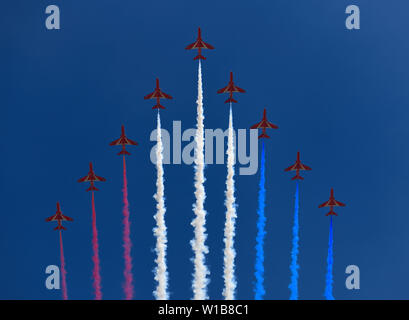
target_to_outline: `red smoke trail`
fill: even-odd
[[[96,224],[96,216],[94,196],[94,191],[92,191],[92,222],[93,236],[92,241],[93,251],[93,255],[92,259],[94,264],[93,274],[93,278],[94,282],[93,284],[95,291],[95,300],[101,300],[102,298],[101,286],[100,267],[99,253],[98,236]]]
[[[130,226],[129,215],[130,217],[129,209],[128,196],[127,183],[126,168],[125,153],[123,156],[123,201],[124,205],[123,210],[123,224],[124,228],[123,231],[123,239],[125,267],[124,272],[125,281],[124,288],[125,296],[126,300],[131,300],[133,297],[133,286],[132,265],[131,250],[132,244],[130,238]]]
[[[60,243],[60,266],[62,278],[62,290],[63,300],[68,300],[67,289],[66,280],[66,276],[65,263],[63,247],[62,234],[61,229],[59,233]]]

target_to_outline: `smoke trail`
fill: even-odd
[[[203,98],[201,64],[199,59],[198,74],[198,87],[197,110],[197,128],[195,136],[195,174],[194,179],[196,203],[192,206],[195,216],[191,224],[194,228],[194,232],[195,238],[190,242],[195,255],[193,259],[194,265],[194,271],[192,287],[194,295],[193,300],[201,300],[208,299],[207,292],[207,286],[209,281],[207,275],[210,273],[205,263],[205,256],[208,252],[208,248],[205,244],[206,237],[207,239],[205,224],[206,211],[204,209],[204,203],[206,196],[204,186],[205,179],[204,174],[204,129]]]
[[[290,296],[290,300],[298,300],[298,272],[299,266],[297,261],[299,250],[299,219],[298,215],[299,209],[299,185],[297,181],[296,185],[295,202],[294,216],[293,235],[293,239],[291,255],[291,262],[290,266],[291,274],[291,282],[289,288],[291,292]]]
[[[94,264],[93,275],[93,281],[94,279],[93,285],[95,292],[95,300],[101,300],[102,298],[101,286],[100,267],[99,253],[98,236],[97,228],[96,223],[96,213],[95,208],[94,191],[92,191],[92,225],[93,235],[92,239],[93,255],[92,259]]]
[[[163,147],[161,135],[161,127],[159,111],[158,110],[157,119],[157,136],[156,157],[157,179],[156,185],[157,187],[157,191],[153,198],[157,201],[156,209],[157,207],[157,212],[154,218],[156,221],[157,225],[153,230],[156,240],[156,250],[157,257],[155,261],[157,265],[155,269],[155,279],[158,283],[154,295],[157,300],[166,300],[170,297],[167,290],[168,284],[168,275],[166,261],[167,237],[167,231],[164,218],[166,211],[164,197],[164,181],[163,177],[164,173],[163,166]]]
[[[224,280],[225,286],[223,291],[223,295],[226,300],[234,300],[235,296],[236,282],[234,272],[234,261],[236,254],[234,247],[235,225],[236,213],[236,209],[234,193],[234,156],[235,156],[233,140],[233,124],[232,107],[230,102],[229,126],[228,133],[227,163],[226,194],[225,206],[226,204],[226,219],[224,231],[224,241],[225,245],[224,254]]]
[[[255,271],[256,283],[254,291],[255,291],[255,300],[263,300],[265,292],[264,285],[264,238],[266,233],[265,228],[266,218],[264,213],[265,207],[265,147],[263,141],[262,146],[261,166],[260,171],[259,194],[258,202],[259,202],[258,216],[258,220],[257,225],[258,231],[256,239],[256,256]]]
[[[62,231],[60,230],[59,234],[60,244],[60,264],[62,280],[62,290],[63,300],[68,300],[67,288],[66,281],[66,276],[65,263],[63,247],[62,235]]]
[[[125,153],[123,156],[123,204],[124,202],[123,211],[123,227],[124,225],[123,234],[124,258],[125,262],[124,277],[125,277],[124,290],[126,300],[131,300],[133,297],[133,286],[132,265],[131,250],[132,244],[130,238],[130,226],[129,215],[130,217],[129,209],[128,196],[127,183],[126,166]]]
[[[333,283],[333,277],[332,273],[333,267],[333,228],[332,215],[331,218],[330,223],[329,238],[328,251],[327,264],[326,285],[325,289],[325,293],[324,295],[327,300],[334,300],[333,293],[332,295]]]

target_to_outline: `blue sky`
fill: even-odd
[[[246,90],[234,107],[235,128],[247,128],[259,120],[263,109],[267,107],[269,120],[280,126],[266,143],[266,198],[267,234],[265,246],[266,299],[289,299],[291,234],[295,185],[283,170],[294,162],[298,149],[304,162],[312,168],[300,186],[300,271],[299,293],[301,299],[323,299],[329,220],[317,206],[328,198],[330,188],[334,187],[336,198],[348,205],[338,210],[334,223],[334,296],[338,299],[408,299],[406,272],[409,268],[407,199],[409,195],[408,109],[409,103],[409,45],[406,32],[409,26],[406,15],[409,5],[403,1],[355,1],[361,8],[361,31],[350,31],[345,28],[345,9],[352,1],[213,1],[120,1],[57,1],[61,11],[61,30],[48,31],[45,27],[45,8],[51,2],[14,0],[2,3],[0,27],[3,40],[1,44],[0,103],[2,114],[0,121],[2,228],[0,235],[0,299],[60,299],[62,293],[45,289],[45,266],[59,263],[58,234],[43,220],[54,213],[56,201],[60,201],[65,214],[75,219],[64,233],[69,298],[92,299],[91,222],[90,194],[76,180],[87,173],[89,161],[94,161],[96,173],[108,179],[96,194],[97,221],[100,238],[101,273],[104,298],[121,300],[123,276],[121,208],[122,162],[109,142],[119,137],[121,124],[125,124],[128,136],[139,143],[127,160],[136,299],[152,299],[154,258],[153,218],[156,171],[148,157],[154,143],[148,139],[156,124],[151,102],[142,98],[153,90],[155,77],[160,77],[162,89],[174,97],[162,114],[162,127],[171,130],[173,120],[181,120],[183,129],[195,127],[197,84],[197,62],[192,60],[194,53],[185,51],[184,47],[195,40],[197,27],[201,26],[204,40],[215,46],[203,65],[205,120],[206,128],[227,128],[228,108],[216,90],[226,85],[229,71],[234,71],[237,84]],[[189,242],[192,238],[193,167],[185,165],[165,165],[166,217],[168,232],[168,262],[171,299],[191,299],[192,251]],[[238,212],[236,237],[237,299],[253,299],[258,179],[257,175],[236,177]],[[222,299],[222,279],[225,165],[206,166],[206,204],[209,254],[206,259],[212,274],[208,293],[212,299]],[[351,264],[359,266],[361,273],[361,290],[352,292],[345,288],[345,267]]]

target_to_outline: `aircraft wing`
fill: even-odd
[[[96,177],[95,181],[103,181],[101,182],[106,181],[106,179],[102,177],[95,175],[95,179]]]
[[[213,49],[215,48],[211,45],[202,41],[199,41],[199,40],[187,46],[185,49],[188,50],[201,48],[206,49]]]
[[[267,121],[264,121],[264,120],[256,124],[249,128],[252,129],[265,128],[278,129],[278,126],[275,125]]]
[[[162,98],[169,99],[173,99],[172,96],[169,95],[161,91],[160,90],[161,96]]]
[[[126,138],[126,144],[131,145],[136,145],[134,146],[138,145],[138,143],[130,139]]]
[[[238,92],[245,93],[245,90],[236,86],[233,86],[233,92]]]
[[[203,42],[202,41],[203,47],[203,48],[208,49],[213,49],[215,48],[211,45],[207,43]]]
[[[195,42],[185,47],[186,50],[196,49],[197,47],[197,45],[198,41]]]
[[[269,128],[274,129],[278,129],[278,126],[274,124],[267,121],[267,124]]]
[[[154,97],[155,93],[156,92],[152,92],[152,93],[145,96],[144,99],[152,99],[156,97]]]
[[[301,165],[301,170],[312,170],[309,166],[302,164]]]
[[[297,169],[296,166],[296,164],[293,165],[285,169],[284,171],[293,171]]]
[[[257,129],[261,127],[262,123],[263,122],[258,122],[260,123],[254,124],[254,125],[249,128],[251,129]]]
[[[229,86],[227,86],[223,88],[218,90],[217,93],[224,93],[229,92]]]
[[[72,221],[74,220],[70,217],[63,215],[61,215],[62,219],[60,220],[67,221]]]
[[[89,179],[89,175],[88,175],[84,177],[79,179],[78,182],[84,182],[91,181]]]
[[[327,201],[322,204],[317,207],[320,208],[324,207],[329,206],[330,200]]]
[[[112,146],[121,145],[121,138],[118,139],[113,141],[108,145]]]
[[[336,205],[339,206],[343,206],[341,207],[346,206],[345,204],[336,200],[335,201]]]
[[[56,213],[55,215],[49,217],[45,219],[46,222],[55,221],[56,219],[56,215],[57,217]]]

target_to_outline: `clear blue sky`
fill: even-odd
[[[283,169],[293,163],[299,149],[303,161],[312,168],[300,188],[300,299],[323,299],[329,220],[317,206],[328,198],[330,188],[334,187],[336,199],[346,203],[334,220],[334,297],[340,299],[408,299],[409,241],[408,225],[409,161],[408,137],[409,79],[408,3],[404,1],[297,1],[133,1],[53,1],[61,8],[61,31],[48,31],[45,27],[45,9],[52,1],[8,1],[3,3],[1,11],[0,134],[1,164],[0,169],[1,221],[0,244],[0,299],[60,299],[62,293],[44,287],[46,265],[59,264],[58,235],[44,219],[54,213],[56,201],[61,201],[63,212],[75,219],[64,233],[69,298],[92,299],[91,222],[90,194],[76,180],[87,173],[89,160],[94,162],[96,173],[108,179],[96,194],[97,221],[100,238],[101,269],[104,298],[121,300],[123,276],[122,242],[121,159],[109,142],[119,137],[121,123],[125,124],[128,136],[139,143],[128,159],[129,198],[131,213],[135,287],[135,299],[152,299],[154,258],[154,199],[156,171],[148,156],[153,143],[148,139],[156,124],[151,102],[144,101],[142,97],[152,91],[155,77],[160,77],[162,89],[174,97],[162,114],[163,127],[171,130],[173,120],[181,120],[183,129],[195,127],[197,64],[183,47],[195,40],[197,27],[202,26],[204,40],[215,46],[203,66],[206,128],[227,128],[228,110],[217,90],[225,85],[230,71],[234,71],[237,84],[246,90],[234,107],[235,128],[246,128],[258,121],[264,108],[268,109],[269,120],[280,126],[266,143],[267,234],[265,247],[266,299],[289,299],[291,233],[295,185]],[[185,165],[166,165],[165,171],[170,289],[172,299],[191,299],[192,251],[189,242],[192,237],[193,167]],[[237,299],[252,299],[253,295],[258,175],[237,177]],[[209,294],[212,299],[222,299],[222,277],[225,165],[206,166],[209,254],[206,258],[211,271]],[[345,7],[353,2],[361,6],[361,31],[348,31],[345,27]],[[351,264],[359,265],[361,272],[361,291],[348,291],[345,287],[345,267]]]

